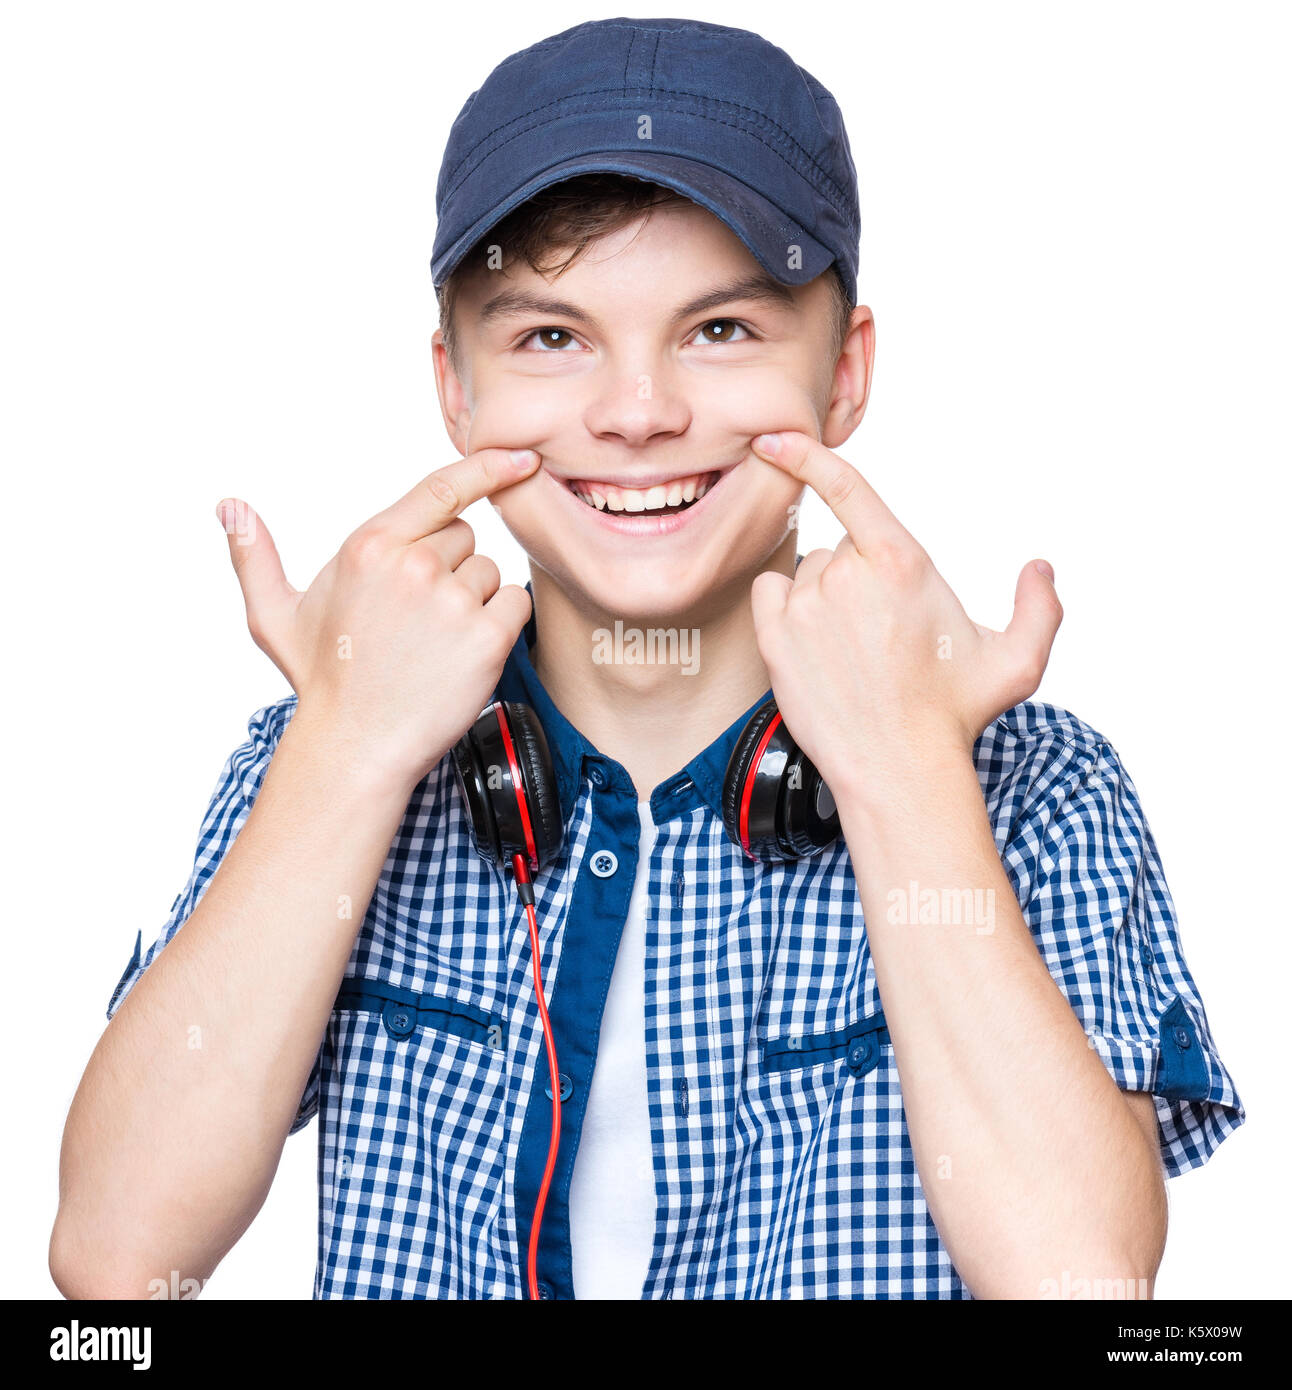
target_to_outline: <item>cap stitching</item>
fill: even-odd
[[[720,110],[749,111],[784,138],[808,166],[821,180],[826,187],[818,192],[829,192],[836,201],[836,211],[845,211],[842,205],[844,201],[843,190],[816,161],[814,156],[802,147],[790,132],[756,107],[743,106],[735,101],[724,101],[711,97],[702,96],[694,92],[677,92],[677,90],[662,89],[652,95],[671,97],[684,97],[688,100],[711,104]],[[555,101],[547,101],[541,106],[530,107],[530,110],[523,111],[497,126],[485,135],[471,148],[471,152],[459,160],[452,177],[455,181],[452,185],[441,197],[441,206],[454,195],[474,170],[468,171],[459,176],[459,172],[470,157],[480,153],[480,147],[510,126],[542,111],[568,104],[571,108],[578,101],[587,101],[590,97],[607,96],[620,91],[616,88],[600,88],[587,92],[580,92],[573,96],[558,97]],[[726,126],[759,138],[755,130],[731,121],[724,121],[714,115],[710,115],[704,111],[689,111],[677,107],[677,115],[696,115],[703,120]],[[485,159],[496,153],[513,139],[517,139],[545,123],[540,121],[512,134],[498,143],[484,154]],[[761,140],[775,156],[798,172],[803,171],[766,140]],[[649,92],[644,88],[633,88],[634,92]]]
[[[809,179],[818,190],[831,197],[837,211],[852,225],[842,190],[809,152],[802,147],[784,127],[755,108],[679,90],[661,89],[653,95],[675,98],[679,97],[739,112],[750,112],[782,136],[820,180],[822,186]],[[601,96],[619,93],[618,88],[603,88],[563,97],[522,112],[484,135],[459,162],[453,173],[451,185],[439,199],[441,206],[449,201],[479,164],[467,172],[459,173],[470,157],[479,155],[481,146],[512,126],[540,112]],[[693,111],[677,108],[676,113],[691,115],[749,133],[791,168],[802,174],[803,170],[755,130],[741,124],[712,115],[702,110]],[[484,153],[483,158],[491,157],[508,143],[547,122],[541,121],[509,135]],[[637,92],[648,92],[650,89],[633,89]]]

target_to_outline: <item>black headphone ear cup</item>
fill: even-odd
[[[813,763],[791,739],[793,750],[786,767],[778,817],[778,838],[784,858],[804,858],[813,856],[839,836],[840,822],[833,796]]]
[[[744,727],[733,749],[724,778],[723,797],[723,820],[729,839],[741,846],[740,814],[747,781],[755,771],[753,764],[763,737],[779,710],[775,701],[770,699],[756,710]],[[755,806],[751,795],[750,818],[750,851],[756,857],[767,857],[769,836],[771,841],[771,849],[775,849],[775,812],[773,804],[770,817],[763,798],[759,797],[759,805]]]
[[[832,796],[814,765],[799,747],[782,720],[776,723],[779,711],[774,699],[756,709],[738,738],[729,762],[723,789],[723,819],[729,838],[743,849],[740,822],[742,807],[748,799],[747,833],[748,851],[753,857],[771,861],[786,861],[813,856],[838,837],[840,824]]]
[[[545,868],[559,855],[564,836],[564,823],[555,771],[545,735],[537,716],[529,706],[514,702],[504,702],[518,761],[521,766],[530,813],[539,871]]]
[[[455,776],[466,810],[469,830],[478,855],[501,865],[503,856],[498,825],[495,816],[478,734],[482,719],[494,717],[491,710],[486,710],[452,749]]]

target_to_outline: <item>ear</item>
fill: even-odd
[[[868,400],[873,371],[875,348],[875,327],[872,313],[868,306],[860,305],[852,310],[849,329],[836,364],[832,386],[832,397],[823,423],[822,442],[828,448],[836,448],[846,442],[862,419]]]
[[[467,456],[471,416],[466,390],[456,370],[450,361],[441,329],[436,328],[432,338],[433,363],[438,397],[443,419],[451,441],[463,456]]]

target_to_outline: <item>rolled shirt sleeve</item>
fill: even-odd
[[[1110,743],[1068,712],[1030,702],[1004,717],[1004,728],[979,751],[1010,768],[997,822],[1002,858],[1033,936],[1051,974],[1084,1027],[1091,1045],[1120,1089],[1154,1095],[1161,1157],[1169,1177],[1201,1165],[1245,1118],[1243,1106],[1217,1048],[1199,992],[1185,960],[1174,908],[1158,852],[1133,783]]]
[[[193,866],[187,882],[171,906],[169,917],[151,947],[141,957],[142,931],[137,934],[133,955],[110,998],[106,1016],[111,1020],[121,1004],[156,957],[190,917],[251,810],[276,747],[297,703],[294,695],[257,711],[248,722],[248,739],[233,751],[225,763],[202,821]],[[289,1133],[302,1129],[317,1112],[321,1056],[321,1047]]]

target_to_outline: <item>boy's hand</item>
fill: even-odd
[[[250,635],[289,680],[299,699],[294,720],[321,733],[331,750],[376,775],[414,786],[463,734],[490,699],[507,656],[532,612],[528,594],[519,585],[502,586],[495,562],[474,552],[473,530],[458,514],[471,503],[531,475],[539,459],[533,450],[486,449],[433,472],[396,503],[359,527],[303,594],[289,585],[270,534],[247,504],[226,498],[216,510],[229,534],[230,553],[245,600]]]
[[[927,555],[854,468],[809,435],[788,431],[754,439],[755,453],[811,487],[826,501],[848,532],[834,551],[816,550],[803,558],[793,578],[771,571],[759,574],[750,591],[758,642],[785,723],[836,794],[849,793],[863,802],[889,795],[916,762],[966,754],[991,720],[1036,692],[1063,614],[1048,566],[1043,561],[1026,564],[1017,583],[1013,618],[1003,633],[972,622]]]

